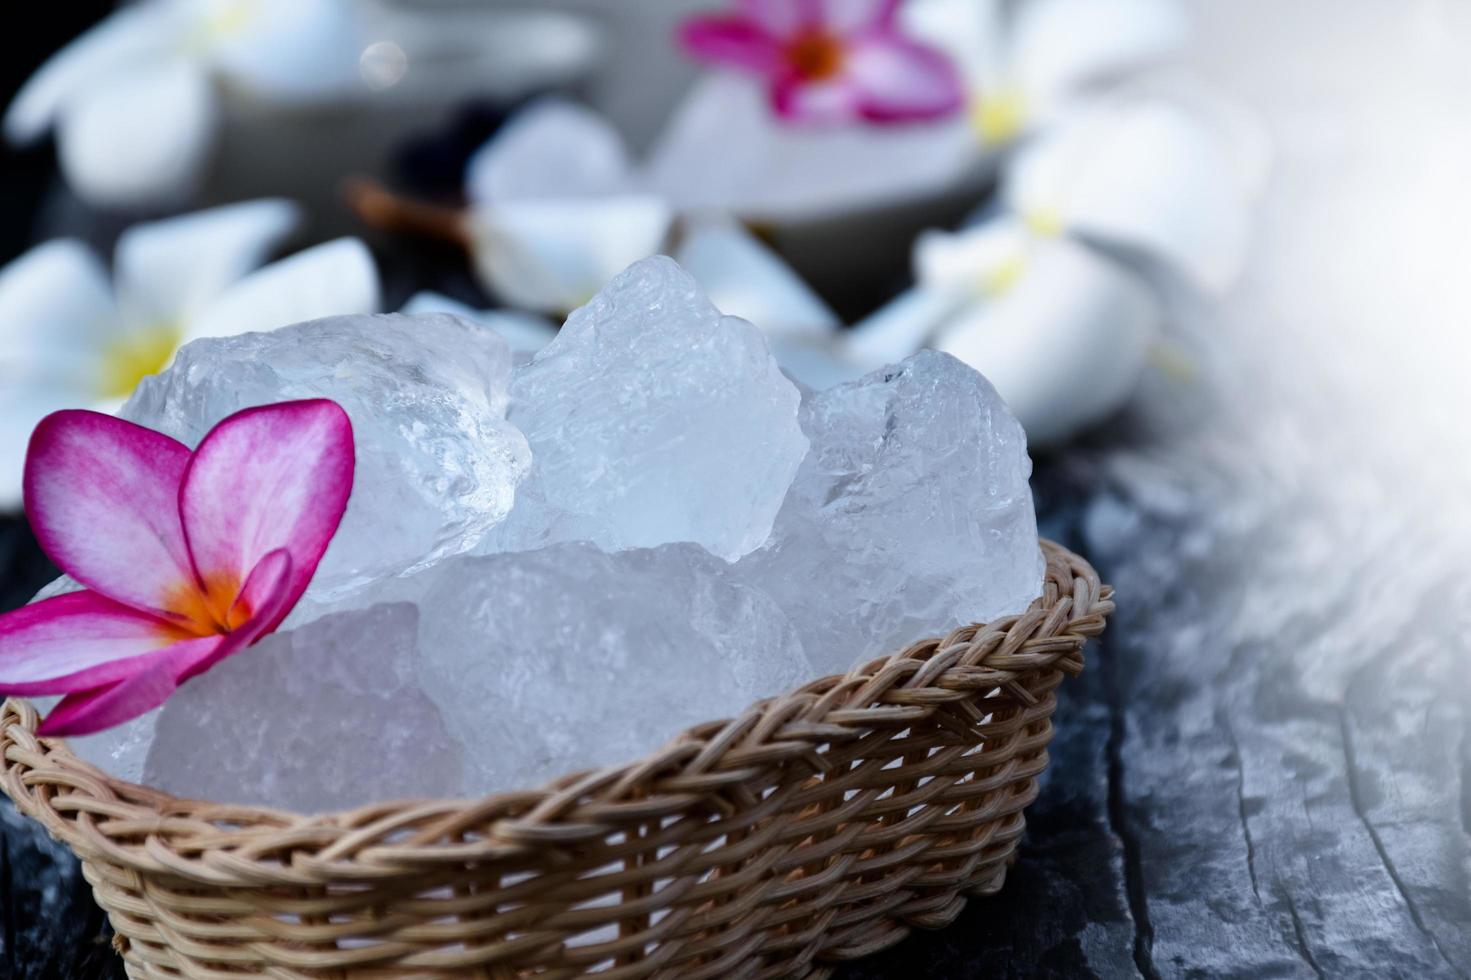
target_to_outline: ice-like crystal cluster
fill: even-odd
[[[339,399],[353,418],[360,453],[354,500],[322,571],[284,629],[185,685],[164,707],[119,729],[76,742],[81,754],[121,775],[183,795],[317,811],[403,796],[475,795],[640,757],[695,723],[736,715],[753,701],[966,622],[1022,611],[1040,589],[1041,573],[1023,433],[986,380],[950,356],[928,352],[847,385],[803,394],[779,372],[760,333],[747,322],[721,316],[671,260],[639,262],[578,313],[535,359],[511,369],[504,344],[483,328],[446,316],[343,318],[185,348],[172,370],[141,388],[127,415],[192,442],[230,411],[258,402],[317,395]]]

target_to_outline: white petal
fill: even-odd
[[[59,239],[39,245],[0,270],[0,390],[18,389],[29,383],[85,385],[95,381],[104,346],[117,326],[118,314],[103,266],[89,247],[75,240]]]
[[[356,5],[339,0],[194,0],[197,11],[196,29],[208,57],[231,81],[255,96],[278,100],[318,100],[360,88],[358,60],[368,39],[356,15]]]
[[[988,163],[964,113],[939,121],[895,126],[797,127],[775,120],[763,89],[751,79],[715,71],[698,83],[677,109],[650,153],[647,173],[650,184],[684,211],[710,210],[731,212],[743,218],[780,223],[831,217],[842,217],[971,187],[984,178]]]
[[[1019,5],[1012,31],[1011,63],[1016,81],[1029,100],[1044,106],[1083,84],[1148,66],[1180,52],[1188,36],[1188,21],[1179,0],[1030,0]]]
[[[226,287],[260,265],[297,227],[302,216],[298,207],[285,199],[264,199],[215,208],[161,221],[132,226],[120,237],[114,254],[115,276],[120,304],[133,321],[154,323],[183,322],[193,317]]]
[[[545,98],[520,111],[471,157],[466,172],[466,193],[470,200],[484,203],[573,196],[613,194],[630,190],[633,163],[622,137],[606,119],[587,108],[562,99]]]
[[[198,317],[186,324],[184,342],[204,337],[227,336],[250,331],[267,331],[282,326],[333,315],[375,313],[380,305],[377,269],[367,248],[356,238],[342,238],[310,248],[264,267],[231,285]]]
[[[66,104],[87,91],[110,85],[115,80],[164,56],[177,39],[182,25],[176,8],[168,4],[140,3],[114,13],[53,55],[22,87],[5,114],[4,125],[6,137],[15,143],[31,143],[49,129]]]
[[[1231,165],[1247,197],[1254,200],[1262,194],[1272,167],[1274,152],[1271,137],[1261,116],[1253,109],[1223,94],[1185,68],[1152,71],[1117,87],[1122,97],[1159,99],[1176,106],[1216,135],[1229,154]]]
[[[955,232],[932,230],[924,233],[915,241],[914,260],[916,278],[924,287],[972,296],[989,292],[1005,284],[1025,260],[1035,240],[1017,220],[1001,218]]]
[[[936,333],[966,303],[966,296],[950,290],[934,289],[919,286],[906,291],[855,326],[843,342],[843,356],[866,372],[898,362],[926,346]]]
[[[60,165],[72,189],[93,204],[124,209],[187,199],[199,184],[212,147],[217,123],[217,111],[210,83],[197,65],[184,59],[160,62],[112,80],[69,101],[60,116],[57,135]]]
[[[1141,103],[1096,108],[1078,116],[1029,145],[1015,157],[1005,185],[1005,196],[1013,210],[1031,220],[1144,252],[1173,264],[1202,287],[1221,290],[1235,277],[1244,258],[1248,218],[1246,195],[1230,154],[1216,135],[1171,104]]]
[[[507,304],[532,311],[564,314],[588,301],[608,280],[631,264],[660,251],[673,218],[673,211],[664,199],[650,195],[625,195],[602,198],[511,202],[480,206],[472,212],[471,230],[475,240],[474,253],[475,266],[486,286]]]
[[[70,408],[97,408],[84,391],[64,384],[25,383],[15,384],[7,382],[0,385],[0,514],[19,512],[22,502],[22,478],[25,459],[31,433],[39,421],[52,412]]]
[[[479,310],[446,296],[428,290],[413,295],[402,308],[403,313],[413,315],[436,313],[447,313],[482,324],[498,333],[515,352],[536,353],[557,335],[557,327],[541,317],[513,311],[491,310]]]
[[[1145,363],[1148,344],[1157,331],[1161,313],[1157,300],[1136,278],[1076,244],[1061,240],[1044,244],[1033,253],[1028,271],[1008,291],[989,301],[977,303],[948,326],[935,346],[964,360],[988,378],[1023,425],[1033,446],[1056,443],[1099,421],[1118,408],[1133,392]]]
[[[753,322],[771,337],[804,338],[819,342],[839,328],[841,320],[783,259],[748,232],[741,224],[731,221],[701,221],[689,230],[673,256],[695,279],[720,311]]]

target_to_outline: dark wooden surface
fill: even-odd
[[[1119,590],[1119,613],[1083,677],[1064,686],[1050,768],[1018,863],[1001,895],[973,902],[954,925],[840,970],[843,980],[924,977],[1471,977],[1471,498],[1471,427],[1465,370],[1471,363],[1471,277],[1467,277],[1471,102],[1471,15],[1457,2],[1195,1],[1201,28],[1196,67],[1262,111],[1278,153],[1246,279],[1230,297],[1179,317],[1177,338],[1196,368],[1170,380],[1155,375],[1125,417],[1078,446],[1039,461],[1035,484],[1044,530],[1085,553]],[[74,864],[4,806],[0,809],[0,976],[76,980],[121,976]],[[47,577],[19,526],[0,524],[0,600],[9,608]]]

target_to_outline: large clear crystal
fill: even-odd
[[[385,798],[454,795],[460,791],[461,746],[450,739],[440,711],[420,689],[423,667],[417,638],[421,611],[409,603],[392,603],[327,616],[298,629],[278,632],[184,684],[153,716],[153,733],[143,770],[145,783],[185,797],[274,806],[307,813],[354,807]]]
[[[729,565],[694,545],[680,544],[608,554],[586,543],[567,543],[534,552],[453,559],[426,573],[435,579],[422,604],[421,645],[426,661],[425,690],[441,706],[454,738],[466,748],[467,786],[476,790],[530,784],[576,770],[639,758],[693,724],[740,714],[751,702],[798,684],[810,673],[789,620],[768,596],[735,580]]]
[[[778,368],[761,333],[748,322],[719,314],[689,275],[667,257],[654,257],[633,265],[570,317],[556,339],[513,376],[510,418],[525,434],[535,458],[525,509],[512,518],[492,550],[512,550],[556,541],[589,540],[608,551],[686,541],[732,561],[763,544],[808,445],[796,419],[801,396]]]
[[[989,383],[975,371],[949,355],[927,351],[851,383],[810,395],[802,410],[802,425],[812,443],[766,547],[741,562],[741,571],[776,597],[800,632],[807,655],[821,672],[842,672],[861,660],[967,623],[1020,612],[1039,594],[1043,569],[1028,479],[1031,469],[1023,431]]]

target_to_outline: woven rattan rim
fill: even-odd
[[[596,948],[617,956],[613,977],[822,975],[813,958],[852,956],[898,940],[910,924],[943,925],[965,904],[961,892],[998,889],[1046,758],[1054,689],[1062,674],[1081,671],[1084,643],[1101,633],[1113,608],[1112,591],[1085,561],[1046,540],[1044,592],[1023,615],[956,630],[752,706],[737,718],[696,726],[640,761],[562,777],[537,789],[466,799],[389,801],[344,812],[311,815],[182,799],[117,780],[75,757],[63,741],[36,738],[37,712],[28,702],[10,699],[0,712],[0,790],[81,858],[99,899],[113,917],[133,977],[224,976],[198,961],[269,964],[272,976],[360,975],[365,962],[389,976],[449,976],[471,966],[569,977],[583,975],[579,950],[558,947],[543,960],[526,959],[525,943],[483,915],[435,935],[425,923],[375,927],[373,937],[391,939],[371,954],[339,950],[334,936],[349,935],[349,926],[267,925],[258,942],[216,924],[200,925],[184,913],[212,908],[200,895],[227,895],[210,914],[233,916],[246,895],[268,909],[283,894],[310,895],[327,908],[361,912],[364,895],[408,890],[424,906],[424,885],[496,867],[556,868],[561,860],[626,860],[636,839],[648,845],[639,863],[663,853],[649,835],[696,813],[722,827],[721,847],[694,887],[709,888],[710,865],[735,883],[760,840],[781,840],[769,823],[797,824],[817,812],[831,836],[809,834],[801,840],[806,869],[822,867],[864,827],[884,831],[884,858],[868,843],[856,859],[873,865],[848,884],[874,911],[845,918],[828,908],[797,946],[789,925],[734,928],[717,916],[695,933],[685,919],[642,917],[643,931],[629,932],[628,917],[649,902],[634,899],[617,913],[617,929],[634,938]],[[902,908],[882,902],[881,868],[906,885],[935,878],[942,850],[959,870],[944,873],[945,894]],[[788,909],[801,889],[779,878],[740,902]],[[967,794],[922,819],[913,816],[946,790]],[[826,871],[808,871],[801,892],[809,902]],[[868,791],[881,764],[890,803]],[[471,946],[466,939],[494,934],[494,945]],[[710,916],[711,899],[692,914]],[[956,845],[961,824],[972,837]],[[942,845],[914,844],[927,834]],[[952,775],[969,758],[966,777]]]

